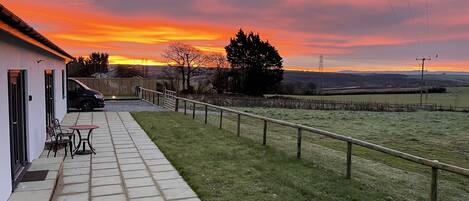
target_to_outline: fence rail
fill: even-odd
[[[297,158],[301,159],[301,148],[302,138],[305,130],[312,134],[316,134],[342,141],[347,142],[346,173],[346,178],[350,180],[352,173],[352,146],[355,145],[363,147],[383,153],[391,156],[396,157],[415,163],[430,167],[432,169],[431,182],[431,188],[430,201],[437,201],[437,187],[439,170],[443,170],[467,177],[469,177],[469,169],[421,157],[396,150],[361,140],[350,137],[327,131],[303,125],[253,114],[228,108],[206,103],[181,97],[175,95],[172,97],[176,100],[176,105],[183,101],[184,109],[184,114],[187,114],[187,103],[193,104],[192,118],[195,118],[195,105],[200,105],[204,106],[204,121],[207,125],[208,108],[219,110],[220,116],[219,128],[222,128],[223,116],[223,112],[229,112],[237,115],[237,121],[236,134],[240,137],[241,117],[244,116],[261,120],[264,122],[263,133],[263,145],[266,145],[266,135],[268,127],[268,123],[272,123],[289,127],[297,129]],[[161,92],[140,88],[140,93],[151,93],[162,94]],[[178,105],[173,111],[179,112]]]
[[[107,96],[134,96],[137,87],[142,87],[155,90],[157,89],[157,85],[160,80],[152,78],[78,78],[80,77],[74,78],[82,82],[91,88],[99,91]]]

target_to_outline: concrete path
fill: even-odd
[[[67,157],[64,162],[63,177],[60,181],[56,190],[54,200],[63,201],[79,201],[83,200],[102,201],[119,201],[123,200],[148,201],[164,201],[168,200],[195,201],[199,200],[195,194],[162,153],[128,112],[95,112],[91,113],[69,113],[64,120],[63,125],[86,124],[94,124],[101,127],[93,132],[93,145],[96,149],[97,155],[77,156],[73,159]]]
[[[163,108],[141,100],[108,100],[110,101],[105,101],[105,108],[101,109],[101,111],[112,112],[121,112],[126,111],[124,112],[143,111],[167,111],[167,110]]]

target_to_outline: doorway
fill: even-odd
[[[55,102],[54,83],[54,70],[46,70],[44,71],[45,81],[45,95],[46,115],[46,125],[49,127],[55,118]]]
[[[27,155],[26,123],[26,70],[8,70],[8,89],[9,111],[10,144],[11,166],[11,175],[13,184],[13,188],[16,186],[28,164]]]

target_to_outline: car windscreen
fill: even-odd
[[[91,90],[91,88],[90,88],[85,84],[78,80],[72,80],[74,81],[79,85],[85,89],[87,90]]]

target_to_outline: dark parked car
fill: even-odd
[[[67,82],[67,91],[68,97],[67,101],[68,105],[68,108],[75,108],[80,109],[83,111],[90,111],[96,108],[102,108],[105,106],[104,101],[104,97],[102,93],[96,90],[90,88],[83,83],[78,80],[71,78],[69,78]]]

